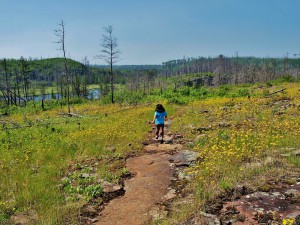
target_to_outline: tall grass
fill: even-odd
[[[268,87],[269,94],[286,87],[286,92],[259,98],[259,94],[253,98],[242,97],[233,99],[227,97],[207,99],[193,102],[184,107],[180,117],[174,120],[172,127],[173,131],[183,133],[186,138],[195,139],[194,143],[193,150],[198,152],[200,160],[195,166],[190,168],[187,172],[194,177],[192,188],[197,203],[193,213],[197,215],[196,210],[204,210],[207,202],[215,199],[219,194],[236,188],[242,184],[246,184],[255,186],[260,185],[269,178],[278,178],[283,175],[294,173],[299,173],[299,160],[294,155],[286,158],[282,157],[282,153],[286,153],[300,148],[300,111],[299,113],[300,102],[298,97],[300,84],[291,83],[280,86],[276,86]],[[177,224],[181,221],[185,221],[187,216],[179,212],[174,208],[169,219],[163,220],[156,224]],[[208,129],[198,129],[203,127]]]
[[[154,106],[139,105],[135,107],[130,106],[110,105],[102,106],[96,102],[76,106],[76,110],[83,118],[72,118],[59,116],[60,110],[52,110],[44,112],[27,112],[23,114],[17,113],[5,120],[13,121],[23,128],[13,129],[7,127],[0,131],[0,151],[1,155],[0,164],[1,181],[0,186],[0,221],[5,224],[12,214],[33,209],[37,212],[40,224],[63,224],[65,218],[72,214],[78,215],[78,210],[83,202],[69,204],[66,200],[63,192],[60,188],[61,180],[70,164],[81,159],[111,157],[116,156],[120,158],[125,157],[131,151],[138,151],[149,128],[147,121],[152,119]],[[110,171],[108,166],[99,164],[99,176],[117,171]],[[115,146],[117,152],[109,152],[105,150],[107,146]]]

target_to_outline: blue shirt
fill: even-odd
[[[155,118],[156,116],[155,120],[155,124],[164,124],[164,119],[167,115],[166,111],[164,112],[159,112],[155,111]]]

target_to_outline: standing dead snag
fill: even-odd
[[[102,46],[101,55],[97,56],[99,58],[104,60],[109,66],[109,71],[111,90],[111,102],[114,103],[114,82],[113,69],[113,65],[119,61],[121,52],[116,48],[118,48],[117,39],[113,34],[113,27],[111,26],[107,26],[109,27],[104,27],[103,42],[101,45]]]
[[[57,50],[61,50],[63,53],[64,63],[65,75],[66,89],[68,109],[68,113],[70,113],[70,82],[71,84],[70,76],[68,68],[66,55],[65,40],[65,23],[62,19],[61,21],[58,25],[60,28],[56,30],[54,30],[55,34],[58,38],[58,41],[54,43],[60,44],[61,47]],[[61,82],[63,82],[62,80]]]

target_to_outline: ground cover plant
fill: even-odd
[[[164,104],[172,120],[171,132],[181,134],[190,141],[185,146],[198,152],[200,161],[187,171],[192,178],[185,191],[194,195],[193,201],[179,207],[171,208],[170,217],[154,222],[158,224],[177,224],[186,221],[200,210],[204,210],[206,205],[222,192],[235,188],[238,184],[253,181],[258,183],[273,175],[279,176],[296,171],[299,167],[299,157],[291,156],[284,158],[280,156],[300,147],[299,91],[300,87],[298,83],[289,83],[285,84],[262,84],[238,86],[222,86],[218,88],[183,88],[174,92],[170,90],[155,98],[148,97],[140,100],[151,103],[118,104],[103,104],[102,100],[89,102],[77,100],[74,104],[73,111],[76,116],[70,117],[63,113],[67,111],[66,106],[56,103],[44,110],[29,104],[24,108],[14,108],[9,111],[9,116],[0,117],[2,128],[0,132],[0,172],[1,176],[0,191],[0,224],[7,224],[13,216],[23,212],[32,213],[37,224],[80,224],[79,209],[91,199],[100,198],[104,189],[98,179],[117,184],[122,175],[129,173],[124,166],[125,159],[131,155],[138,154],[141,149],[141,144],[149,131],[148,121],[152,119],[155,104],[149,100],[158,100]],[[252,166],[261,163],[259,167]],[[72,218],[68,222],[65,218]]]
[[[194,178],[186,192],[193,192],[194,200],[186,204],[178,205],[172,209],[170,219],[156,221],[155,224],[183,224],[190,218],[196,215],[201,216],[198,212],[205,212],[208,204],[214,201],[221,194],[234,190],[242,185],[250,187],[264,189],[264,183],[270,179],[285,178],[287,183],[296,183],[299,172],[299,157],[288,153],[300,148],[300,116],[299,84],[294,83],[275,86],[266,86],[262,87],[252,86],[249,90],[254,93],[256,97],[241,97],[237,98],[219,97],[193,102],[185,106],[181,106],[181,114],[173,123],[172,128],[174,132],[180,133],[190,140],[190,147],[197,151],[199,156],[199,162],[187,172]],[[276,92],[284,88],[285,92]],[[291,173],[293,178],[288,178]]]
[[[68,214],[75,214],[74,220],[78,219],[78,208],[90,198],[98,196],[101,192],[101,187],[95,183],[91,185],[89,178],[76,180],[87,184],[78,186],[79,190],[72,190],[66,179],[62,180],[66,175],[69,165],[75,165],[80,166],[80,162],[92,158],[98,160],[97,173],[102,179],[112,181],[122,175],[126,169],[122,168],[122,163],[114,170],[113,162],[107,165],[105,159],[117,159],[124,160],[128,154],[139,150],[140,144],[148,128],[147,120],[152,117],[153,105],[128,106],[114,105],[99,105],[98,102],[76,105],[76,112],[83,117],[64,117],[60,108],[44,112],[42,111],[27,113],[17,113],[5,119],[0,135],[1,145],[0,150],[1,154],[0,165],[1,178],[0,189],[0,222],[6,224],[11,215],[32,209],[36,212],[38,221],[42,224],[63,224]],[[78,199],[76,194],[83,195],[87,198]],[[107,151],[107,147],[113,147],[115,151]],[[73,178],[80,176],[75,174]]]

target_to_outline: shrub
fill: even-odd
[[[191,88],[190,88],[186,86],[182,87],[179,89],[179,92],[181,95],[188,96],[191,94]]]
[[[274,84],[278,84],[286,82],[295,82],[295,78],[291,75],[286,74],[288,75],[283,75],[283,76],[273,81]]]
[[[219,97],[223,97],[227,96],[232,89],[232,86],[230,85],[221,85],[220,87],[219,85],[218,95]]]
[[[245,88],[242,88],[238,90],[238,94],[240,97],[244,97],[249,95],[250,94],[249,89]]]

